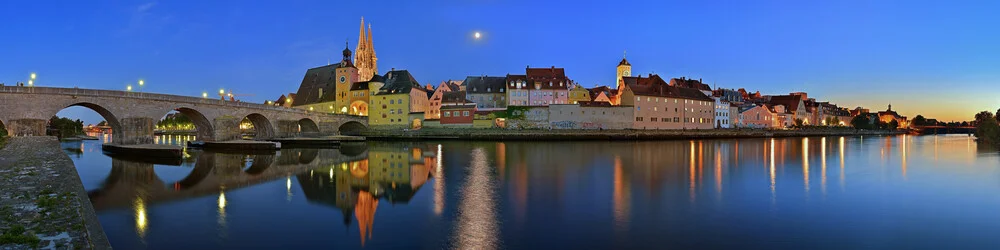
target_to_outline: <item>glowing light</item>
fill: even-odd
[[[476,39],[480,39],[481,37],[481,33],[479,32],[475,32],[474,34],[474,38]]]
[[[434,177],[435,181],[434,186],[434,213],[440,216],[443,212],[445,205],[445,185],[444,173],[442,170],[442,145],[438,143],[437,148],[437,153],[435,161],[435,170]]]
[[[807,195],[808,195],[809,189],[809,151],[808,153],[809,147],[809,142],[808,138],[803,138],[802,144],[803,160],[803,171],[804,187]]]
[[[36,73],[31,73],[30,76],[30,80],[32,80],[36,79],[37,76]]]
[[[220,89],[219,92],[220,95],[225,94],[225,90],[224,89]]]
[[[132,91],[132,86],[131,85],[127,85],[126,90],[128,91]]]
[[[140,237],[144,237],[148,224],[147,218],[147,214],[143,198],[138,196],[134,204],[134,210],[135,208],[134,214],[136,218],[135,223],[136,231]]]
[[[203,98],[207,98],[208,97],[207,92],[203,92],[202,95]]]
[[[225,197],[224,192],[220,191],[220,194],[218,200],[218,206],[220,209],[224,209],[226,207],[227,203],[227,201]]]
[[[143,86],[144,84],[144,80],[139,80],[138,83],[139,86]]]
[[[292,198],[291,185],[291,183],[290,176],[286,176],[286,201],[290,202]]]

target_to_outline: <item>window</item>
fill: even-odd
[[[637,117],[636,116],[635,121],[642,121],[642,117]]]
[[[401,109],[397,109],[397,113],[400,114],[404,114]]]
[[[468,117],[469,115],[469,111],[463,111],[463,116],[464,116]]]
[[[674,119],[674,122],[680,122],[680,121],[678,117],[674,117],[673,121]]]
[[[641,97],[636,97],[636,101],[641,101],[641,98],[640,100]]]
[[[658,107],[654,107],[654,111],[658,111]]]
[[[451,112],[449,111],[445,111],[444,113],[444,117],[449,117],[451,116]]]
[[[390,104],[395,104],[394,100],[390,100]]]
[[[649,119],[653,122],[656,122],[657,120],[657,118],[655,117],[651,117],[651,119]]]
[[[389,112],[390,110],[390,114],[395,114],[395,110],[390,109]]]

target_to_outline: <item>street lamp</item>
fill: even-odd
[[[127,90],[129,92],[133,91],[132,90],[132,86],[131,85],[127,85],[126,91]]]
[[[203,98],[207,98],[207,92],[203,92],[202,95]]]
[[[142,89],[144,85],[144,80],[140,79],[138,82],[138,84],[140,88],[140,92],[142,92]]]

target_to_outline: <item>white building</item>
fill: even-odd
[[[729,128],[733,127],[731,123],[730,110],[730,102],[724,99],[720,96],[713,95],[714,102],[715,122],[716,120],[715,128]]]

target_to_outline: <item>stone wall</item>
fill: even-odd
[[[634,111],[632,107],[626,106],[600,107],[591,107],[581,106],[577,104],[567,104],[563,105],[549,105],[550,117],[550,122],[553,129],[627,129],[631,128],[634,115]]]

